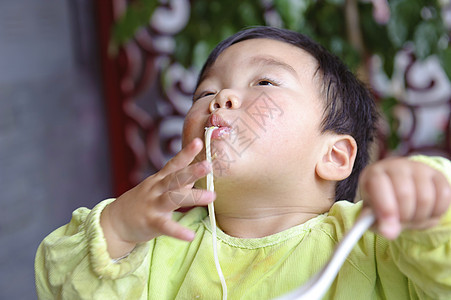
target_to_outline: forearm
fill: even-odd
[[[149,275],[149,243],[144,243],[137,245],[127,258],[116,264],[110,257],[100,224],[100,215],[104,207],[112,200],[107,200],[100,203],[91,211],[85,208],[79,209],[73,213],[73,217],[70,223],[56,230],[46,237],[40,246],[36,256],[35,268],[36,276],[36,287],[41,299],[55,298],[62,299],[139,299],[145,292],[147,279]],[[140,297],[127,297],[129,290]],[[114,286],[129,286],[131,289],[118,289]],[[125,293],[120,295],[116,293]]]

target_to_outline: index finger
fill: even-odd
[[[200,138],[196,138],[188,144],[179,152],[172,158],[168,162],[159,172],[163,177],[169,174],[177,171],[189,165],[199,153],[203,147],[203,143]]]

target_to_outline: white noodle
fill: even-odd
[[[227,300],[227,288],[225,280],[220,266],[219,261],[217,250],[217,244],[216,223],[213,203],[208,203],[208,209],[211,227],[212,227],[212,242],[214,259],[216,268],[221,282],[223,293],[223,300]],[[217,127],[210,127],[205,129],[205,137],[206,157],[207,161],[211,163],[212,162],[211,149],[211,137],[213,130],[217,129]],[[207,190],[214,191],[214,187],[213,168],[209,174],[207,174]]]

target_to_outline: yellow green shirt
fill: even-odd
[[[100,213],[107,204],[114,200],[110,199],[102,202],[92,209],[80,208],[75,211],[70,223],[56,230],[44,239],[38,250],[35,264],[38,299],[222,299],[222,289],[213,258],[211,226],[205,208],[196,208],[184,214],[174,212],[174,219],[197,233],[195,239],[190,243],[163,236],[137,246],[128,257],[116,262],[109,257],[105,240],[99,222]],[[218,252],[220,264],[227,284],[229,299],[270,299],[284,294],[300,286],[316,273],[329,260],[337,244],[354,223],[361,209],[361,203],[354,204],[347,201],[339,201],[326,213],[282,232],[262,238],[246,239],[232,237],[218,229]],[[365,234],[348,257],[324,299],[451,299],[451,209],[438,226],[424,231],[405,231],[393,242],[371,232]],[[420,156],[413,159],[423,161],[445,173],[451,183],[451,162],[442,158],[428,158]]]

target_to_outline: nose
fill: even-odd
[[[212,112],[220,108],[232,109],[236,109],[240,108],[241,104],[241,102],[239,98],[232,90],[228,89],[224,89],[217,93],[216,95],[212,101],[210,103],[209,108],[210,112]]]

